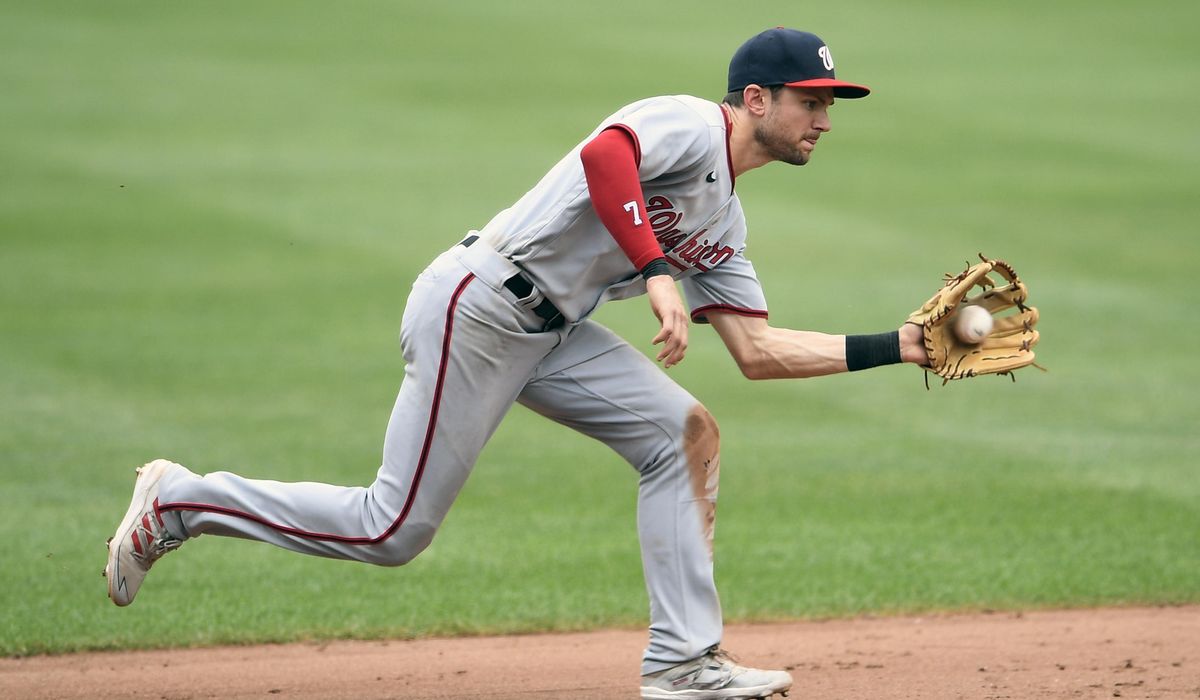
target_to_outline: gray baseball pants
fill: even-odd
[[[403,316],[401,337],[406,373],[386,431],[382,464],[369,487],[342,487],[313,482],[290,483],[248,479],[223,471],[201,476],[183,473],[162,482],[159,500],[169,529],[185,536],[214,534],[259,540],[302,553],[393,566],[407,563],[427,547],[470,473],[484,445],[514,402],[609,445],[639,472],[638,530],[650,607],[650,640],[644,656],[642,673],[657,671],[696,657],[722,639],[722,616],[713,577],[712,542],[719,469],[717,426],[706,410],[656,365],[609,330],[591,321],[542,332],[544,321],[521,304],[502,282],[517,271],[513,264],[483,244],[458,246],[441,255],[416,279]]]

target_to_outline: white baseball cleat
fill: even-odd
[[[645,700],[746,700],[770,697],[777,693],[786,695],[794,679],[784,671],[760,670],[739,666],[727,652],[715,647],[703,656],[657,673],[642,676],[641,697]]]
[[[185,468],[166,459],[158,459],[138,468],[133,497],[129,509],[114,535],[108,542],[108,558],[104,573],[108,583],[108,595],[117,606],[126,606],[132,602],[151,566],[166,553],[179,547],[183,542],[167,532],[158,509],[159,483],[168,472]]]

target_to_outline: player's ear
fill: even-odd
[[[746,107],[751,114],[761,117],[765,114],[770,93],[768,89],[755,84],[749,84],[743,90],[743,100]]]

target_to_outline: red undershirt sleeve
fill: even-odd
[[[611,127],[603,131],[582,148],[581,157],[592,205],[601,221],[639,272],[656,260],[665,258],[645,215],[645,203],[638,173],[639,156],[633,136],[621,127]]]

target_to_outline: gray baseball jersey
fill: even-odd
[[[384,439],[382,465],[368,488],[255,480],[227,472],[173,475],[162,482],[158,507],[172,533],[182,538],[210,533],[255,539],[303,553],[389,565],[405,564],[428,546],[491,435],[514,402],[608,444],[639,472],[638,530],[651,610],[650,640],[642,662],[646,674],[695,658],[722,639],[721,611],[713,579],[712,540],[719,468],[717,427],[708,411],[641,353],[587,316],[604,301],[644,294],[645,284],[592,208],[579,154],[582,144],[570,152],[531,191],[472,236],[439,256],[415,281],[404,312],[400,341],[407,369]],[[714,311],[766,316],[766,305],[751,263],[743,256],[746,229],[728,154],[729,126],[721,106],[692,97],[678,96],[641,100],[608,117],[594,133],[609,127],[625,129],[638,144],[645,211],[630,211],[650,223],[697,320]],[[566,323],[548,325],[547,300]]]
[[[585,317],[605,301],[645,294],[645,282],[616,245],[592,207],[580,158],[580,149],[605,128],[622,128],[632,135],[640,153],[639,174],[647,211],[633,214],[647,219],[683,288],[694,316],[713,306],[762,315],[766,312],[765,300],[751,264],[744,256],[746,225],[740,202],[733,190],[734,176],[728,153],[728,126],[722,106],[686,95],[639,100],[611,116],[555,166],[529,193],[486,225],[481,232],[484,241],[524,269],[540,290],[573,322]]]

